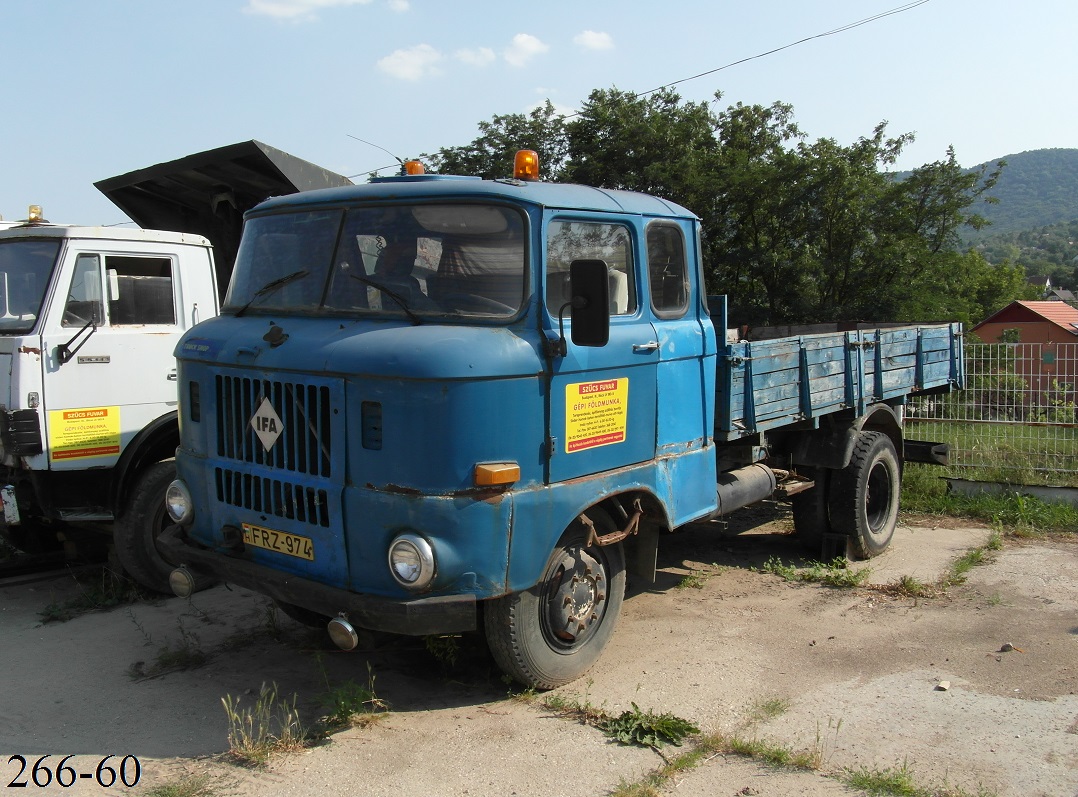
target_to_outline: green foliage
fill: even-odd
[[[538,153],[544,173],[544,179],[556,181],[566,157],[568,141],[565,121],[549,101],[526,114],[495,115],[490,121],[481,121],[478,125],[481,135],[468,145],[442,148],[433,154],[424,154],[422,158],[436,173],[470,175],[492,180],[512,176],[515,151],[530,148]]]
[[[907,763],[903,762],[900,767],[883,769],[862,767],[844,770],[841,779],[846,785],[858,789],[874,797],[975,797],[968,792],[960,788],[945,786],[935,788],[919,786]],[[994,793],[980,787],[976,793],[976,797],[991,797]]]
[[[79,592],[73,597],[61,602],[50,603],[38,614],[42,623],[57,622],[65,622],[81,614],[96,611],[100,611],[143,600],[146,596],[142,589],[134,582],[121,573],[106,567],[85,572],[72,574]]]
[[[667,744],[680,745],[686,737],[700,732],[699,728],[691,722],[669,713],[657,714],[650,710],[642,712],[634,701],[631,711],[624,711],[616,717],[606,719],[598,725],[605,733],[623,744],[657,748]]]
[[[438,661],[445,670],[450,670],[456,666],[460,652],[460,637],[456,635],[429,635],[424,638],[424,644],[429,654]]]
[[[1006,156],[1007,168],[993,193],[1000,201],[980,211],[992,226],[978,231],[967,231],[964,236],[968,241],[989,242],[1019,231],[1029,231],[1049,225],[1067,225],[1078,218],[1078,149],[1055,148],[1037,150]]]
[[[228,741],[230,755],[238,762],[253,766],[263,766],[274,752],[292,751],[301,749],[309,743],[308,731],[302,724],[296,707],[297,697],[294,693],[290,699],[279,698],[276,683],[269,685],[263,683],[254,706],[241,708],[241,698],[228,695],[221,699],[229,722]]]
[[[154,787],[145,792],[145,797],[212,797],[215,793],[210,786],[210,778],[206,775],[197,776],[184,778],[178,781],[164,784]]]
[[[846,559],[839,557],[829,563],[809,562],[806,567],[800,568],[793,565],[785,565],[779,557],[770,557],[761,568],[762,572],[770,573],[790,582],[812,582],[838,588],[850,588],[862,585],[870,575],[870,568],[853,569]]]
[[[568,119],[558,116],[549,102],[527,114],[500,115],[479,124],[480,135],[467,146],[442,148],[430,158],[436,170],[498,178],[509,175],[513,151],[524,146],[540,151],[545,179],[651,193],[684,205],[702,218],[705,271],[709,292],[730,295],[731,323],[758,325],[846,320],[879,321],[979,320],[1025,290],[1025,271],[1017,264],[992,265],[979,253],[961,251],[960,232],[986,225],[981,211],[1000,176],[1002,163],[970,170],[960,168],[954,151],[901,177],[890,170],[913,135],[888,136],[884,122],[849,146],[824,138],[810,142],[795,123],[792,107],[779,101],[768,106],[737,104],[716,112],[709,103],[685,102],[670,88],[639,96],[613,88],[593,91],[579,113]]]
[[[936,467],[911,464],[904,470],[902,504],[904,511],[911,512],[969,518],[986,521],[1020,534],[1035,534],[1045,532],[1075,532],[1078,528],[1078,508],[1068,503],[1050,503],[1016,491],[1000,493],[982,493],[971,495],[948,491],[945,481],[939,478]],[[998,549],[998,541],[993,545]]]
[[[375,688],[376,677],[370,663],[367,664],[368,677],[366,686],[360,685],[351,680],[332,686],[320,654],[317,658],[326,686],[326,692],[319,696],[318,702],[328,712],[320,720],[325,731],[330,732],[353,726],[365,727],[379,720],[389,712],[389,705],[376,695]]]

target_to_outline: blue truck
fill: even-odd
[[[354,649],[361,628],[420,636],[482,631],[497,665],[521,684],[546,690],[576,679],[595,662],[617,623],[628,575],[654,581],[660,537],[691,522],[716,517],[771,497],[792,501],[796,533],[814,546],[868,558],[886,550],[896,527],[903,462],[945,460],[946,446],[903,440],[904,407],[911,394],[957,390],[962,383],[962,330],[958,324],[846,329],[752,341],[728,332],[726,300],[705,295],[700,221],[690,210],[652,195],[540,181],[534,153],[519,153],[512,177],[495,180],[428,174],[411,161],[399,177],[269,199],[247,212],[236,264],[221,314],[190,329],[177,346],[181,439],[165,504],[173,522],[157,540],[178,595],[216,578],[272,597],[286,614],[326,626],[338,647]]]

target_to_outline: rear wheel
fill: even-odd
[[[884,552],[890,544],[897,524],[901,484],[901,470],[894,444],[885,434],[878,432],[862,432],[855,445],[851,461],[847,467],[834,473],[829,499],[829,520],[836,531],[852,538],[858,558],[870,558]]]
[[[484,626],[490,651],[503,671],[526,686],[549,690],[572,681],[584,674],[595,662],[613,633],[624,597],[625,579],[625,559],[621,545],[587,546],[586,528],[578,520],[564,535],[550,557],[540,582],[530,589],[488,602],[484,608]],[[593,508],[587,512],[601,534],[613,531],[614,524],[604,512]]]

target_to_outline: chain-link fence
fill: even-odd
[[[965,345],[966,390],[944,396],[917,397],[907,408],[907,437],[951,444],[950,475],[982,480],[1078,487],[1078,420],[1075,401],[1078,384],[1078,344],[999,344],[969,344]]]

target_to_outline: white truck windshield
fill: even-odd
[[[247,221],[225,305],[225,311],[366,316],[404,316],[419,324],[424,317],[512,318],[520,311],[526,295],[524,221],[519,211],[495,205],[445,204],[366,206],[360,208],[315,210],[255,217]]]
[[[31,332],[41,312],[43,300],[62,243],[58,240],[13,239],[0,242],[0,334],[17,334]]]

